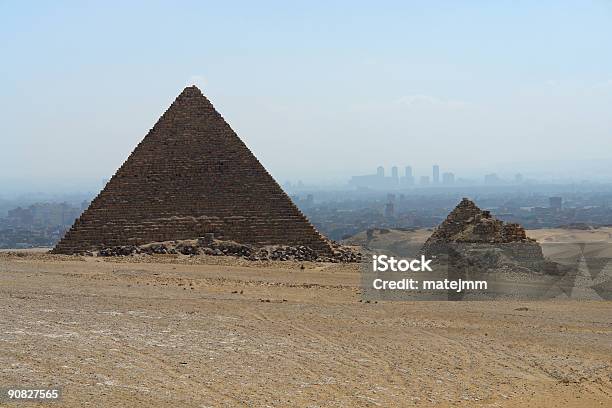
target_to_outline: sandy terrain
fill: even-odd
[[[592,242],[605,242],[612,243],[612,227],[599,227],[601,228],[586,230],[554,228],[530,230],[527,231],[528,236],[533,238],[543,244],[551,242],[556,243]]]
[[[360,303],[358,267],[306,264],[306,270],[291,262],[254,265],[225,258],[184,258],[148,257],[155,262],[138,263],[133,259],[86,258],[0,252],[0,386],[16,385],[36,387],[55,385],[63,387],[62,407],[161,407],[288,406],[321,407],[388,406],[529,407],[612,407],[612,302],[408,302]],[[29,406],[23,403],[13,403],[8,406]]]
[[[594,256],[612,258],[612,227],[603,227],[589,230],[555,228],[527,230],[527,236],[537,240],[542,246],[544,255],[548,257],[557,257],[561,254],[565,256],[575,256],[578,249],[577,243],[589,243],[585,253]],[[419,229],[412,231],[394,230],[396,229],[383,230],[377,229],[374,233],[372,239],[368,240],[365,231],[350,238],[345,242],[355,245],[365,245],[373,249],[383,249],[388,252],[402,254],[410,253],[409,248],[418,248],[431,236],[432,230],[424,229]]]

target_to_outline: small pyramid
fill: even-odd
[[[493,217],[489,211],[482,210],[472,201],[467,198],[463,198],[462,200],[440,225],[436,229],[428,239],[424,245],[427,246],[438,242],[447,243],[504,243],[527,242],[533,242],[535,241],[527,237],[524,228],[517,224],[513,223],[506,223]]]
[[[331,244],[310,223],[198,88],[193,86],[184,89],[135,149],[101,192],[52,251],[61,254],[69,254],[123,245],[141,245],[146,243],[197,238],[211,232],[220,238],[258,246],[271,245],[307,246],[321,254],[331,254]]]
[[[422,247],[422,252],[428,255],[444,254],[459,249],[464,252],[473,249],[486,247],[491,248],[503,249],[504,253],[522,264],[527,265],[542,267],[544,259],[541,246],[534,240],[526,236],[525,229],[518,224],[512,223],[506,223],[493,217],[489,211],[482,210],[472,201],[464,197],[457,206],[435,230]]]
[[[471,200],[464,198],[432,234],[422,246],[421,253],[433,259],[436,264],[445,266],[450,273],[464,273],[472,277],[477,277],[481,274],[487,274],[493,271],[517,271],[522,273],[527,270],[537,273],[545,272],[548,265],[543,255],[542,247],[534,240],[527,237],[524,228],[517,224],[504,222],[493,217],[489,211],[482,210]],[[492,288],[494,293],[504,293],[507,289],[503,285],[496,288]]]

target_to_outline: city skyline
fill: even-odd
[[[485,173],[479,178],[466,178],[442,167],[438,164],[432,164],[429,174],[416,172],[411,165],[404,166],[404,173],[400,175],[398,166],[394,165],[390,167],[390,175],[387,175],[384,165],[379,165],[376,169],[376,173],[372,174],[360,175],[352,176],[348,182],[349,186],[360,188],[374,188],[381,189],[390,188],[392,189],[414,187],[448,187],[458,185],[480,185],[482,184],[491,186],[513,184],[520,184],[537,182],[537,180],[526,178],[522,173],[518,172],[509,178],[500,177],[497,173]]]
[[[559,169],[566,167],[571,167],[573,172],[553,171],[541,173],[529,171],[529,166],[525,166],[527,172],[520,168],[498,171],[490,171],[490,169],[458,171],[451,171],[443,165],[440,166],[440,181],[439,186],[446,186],[453,185],[457,186],[486,185],[519,185],[527,183],[536,184],[580,184],[589,183],[606,185],[612,183],[612,177],[607,177],[605,171],[593,170],[591,174],[599,174],[595,177],[582,173],[574,166],[564,163],[559,163]],[[77,179],[69,177],[64,179],[18,180],[0,179],[0,198],[12,197],[25,194],[63,195],[78,194],[93,194],[101,190],[111,177],[112,173],[105,177],[97,178],[90,177]],[[350,179],[355,176],[345,172],[337,174],[328,174],[326,178],[313,178],[306,175],[291,178],[272,174],[278,183],[287,188],[332,188],[343,189],[350,185]],[[420,167],[388,164],[384,166],[380,165],[373,169],[388,175],[393,167],[397,167],[400,180],[404,175],[408,167],[414,179],[413,187],[423,186],[420,177],[425,177],[429,180],[425,186],[433,187],[433,165],[426,167]],[[602,169],[612,165],[612,160],[593,161],[594,169]],[[495,182],[484,182],[488,175],[497,177],[499,183]],[[451,177],[453,181],[449,183],[444,181],[445,175]]]

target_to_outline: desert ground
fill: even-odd
[[[598,250],[598,256],[612,257],[612,227],[602,227],[590,229],[576,229],[554,228],[526,230],[527,236],[534,239],[541,244],[545,256],[555,255],[559,251],[573,251],[572,245],[567,244],[587,243]],[[420,247],[432,233],[432,229],[401,230],[391,229],[376,229],[371,239],[367,238],[366,232],[362,232],[348,239],[345,243],[356,245],[366,245],[374,249],[382,249],[393,252],[406,253],[406,248]]]
[[[62,401],[49,406],[74,407],[222,407],[245,406],[270,407],[431,407],[612,407],[612,302],[590,301],[504,302],[363,302],[360,295],[358,265],[281,262],[249,262],[227,257],[150,256],[129,258],[108,258],[47,255],[43,251],[0,252],[0,387],[62,387]],[[6,406],[42,406],[36,403],[11,402]]]

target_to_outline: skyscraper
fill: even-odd
[[[385,210],[384,213],[385,217],[393,217],[394,215],[394,205],[392,202],[388,202],[385,206]]]
[[[399,182],[399,177],[398,168],[397,166],[393,166],[391,169],[391,175],[394,184],[398,184]]]
[[[414,178],[411,166],[406,166],[405,169],[405,174],[403,178],[401,180],[401,184],[405,186],[410,186],[414,185]]]
[[[383,166],[379,166],[378,168],[377,166],[377,176],[380,177],[384,177],[384,168]]]
[[[433,165],[433,183],[435,184],[439,184],[440,178],[440,170],[438,165]]]

